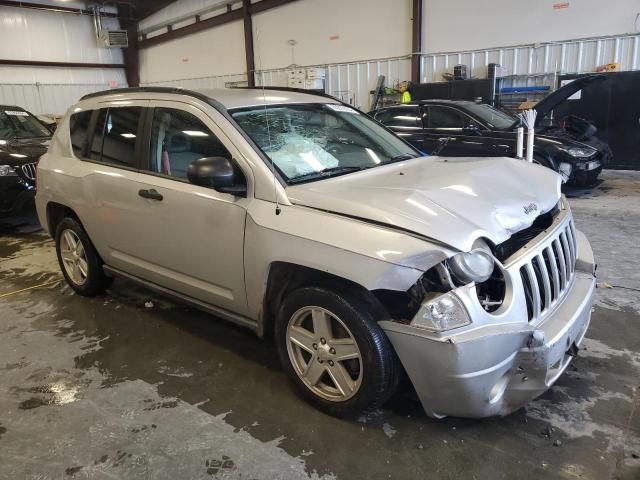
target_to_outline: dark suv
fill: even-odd
[[[27,205],[32,203],[35,193],[36,165],[38,158],[46,152],[52,133],[48,128],[29,112],[20,107],[0,105],[0,215],[5,216],[19,213]]]
[[[517,128],[520,123],[518,118],[486,104],[460,100],[424,100],[407,104],[392,106],[370,112],[373,117],[423,152],[456,157],[516,157]],[[557,90],[534,107],[538,112],[534,150],[534,162],[549,167],[561,174],[563,182],[582,186],[594,184],[603,167],[610,161],[611,151],[607,144],[594,137],[589,142],[577,137],[568,131],[561,134],[542,125],[542,120],[559,104],[585,85],[603,77],[594,76],[583,78]]]

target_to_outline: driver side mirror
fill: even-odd
[[[463,133],[467,135],[480,135],[481,131],[477,124],[470,124],[464,127],[463,128]]]
[[[229,159],[222,157],[205,157],[194,161],[187,167],[187,178],[192,184],[213,189],[222,193],[229,193],[238,196],[246,197],[247,189],[243,178],[241,182],[237,182],[240,180],[232,163]]]

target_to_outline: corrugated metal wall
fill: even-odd
[[[14,7],[0,7],[0,58],[11,60],[52,61],[58,62],[122,64],[123,60],[122,49],[99,48],[95,38],[92,17],[85,15],[61,14]],[[0,104],[18,104],[36,113],[61,114],[83,94],[108,88],[112,85],[127,86],[123,69],[113,68],[74,68],[18,66],[2,65],[0,69]],[[105,18],[102,25],[107,28],[118,28],[117,19]]]
[[[509,78],[509,84],[528,85],[553,85],[557,74],[593,72],[599,66],[608,63],[618,63],[621,71],[640,70],[640,34],[632,34],[529,45],[522,45],[473,51],[432,53],[421,55],[422,73],[422,82],[443,81],[442,73],[452,73],[455,64],[466,64],[472,77],[485,79],[488,63],[498,63],[504,67]],[[327,68],[324,91],[364,110],[369,110],[371,102],[370,91],[374,90],[379,75],[385,75],[387,85],[394,86],[399,82],[410,78],[410,56],[306,66]],[[174,85],[189,88],[220,88],[229,82],[246,80],[243,74],[174,80],[156,83],[153,85]],[[255,72],[256,85],[287,86],[287,73],[290,67]]]

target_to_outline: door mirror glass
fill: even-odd
[[[228,193],[239,196],[246,196],[246,185],[243,183],[236,183],[237,179],[236,171],[231,161],[223,157],[205,157],[194,161],[188,166],[187,173],[187,177],[190,182],[196,185],[214,189],[224,193]]]

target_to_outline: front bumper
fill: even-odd
[[[17,214],[21,212],[25,206],[33,202],[35,195],[35,187],[20,177],[16,176],[8,176],[6,177],[0,177],[0,215],[5,216]]]
[[[475,418],[508,414],[522,407],[551,387],[568,366],[589,325],[596,282],[591,247],[581,234],[575,275],[562,300],[539,322],[528,323],[526,319],[486,325],[457,334],[437,337],[419,328],[390,321],[381,322],[419,396],[421,402],[427,414],[434,417],[453,416]]]

